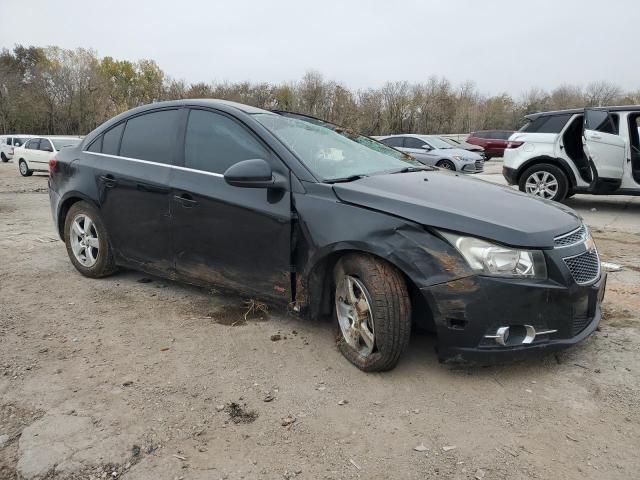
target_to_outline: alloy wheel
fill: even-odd
[[[22,161],[21,161],[19,165],[20,172],[23,176],[27,174],[28,172],[28,168],[26,162]]]
[[[76,259],[85,267],[92,267],[97,262],[99,249],[99,244],[98,233],[95,224],[87,214],[78,214],[72,221],[69,234],[72,251]]]
[[[347,344],[364,356],[368,356],[373,352],[375,344],[375,333],[370,296],[365,286],[358,278],[345,274],[338,283],[335,295],[337,318],[344,339]]]
[[[525,191],[530,194],[542,197],[542,198],[549,199],[553,198],[557,195],[559,186],[558,181],[554,175],[546,171],[539,171],[531,174],[527,179],[525,185]]]

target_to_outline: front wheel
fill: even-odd
[[[27,164],[25,160],[21,159],[19,162],[19,171],[22,177],[32,176],[33,171],[29,169]]]
[[[521,176],[519,182],[519,190],[546,199],[556,201],[563,201],[567,196],[569,189],[568,179],[565,173],[557,166],[543,163],[528,168]]]
[[[112,274],[116,269],[115,261],[109,242],[107,231],[96,208],[83,200],[72,205],[65,219],[64,236],[67,252],[74,266],[82,275],[93,278],[99,278]]]
[[[392,369],[397,363],[402,353],[408,345],[411,328],[411,306],[405,281],[400,272],[387,263],[372,256],[363,254],[350,254],[341,258],[334,269],[335,302],[334,313],[338,327],[337,344],[340,351],[348,360],[363,371],[383,371]]]
[[[438,161],[435,166],[448,170],[454,171],[457,169],[456,168],[453,162],[449,160],[445,159]]]
[[[9,159],[5,156],[4,152],[0,152],[0,158],[3,163],[7,163]]]

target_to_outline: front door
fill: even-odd
[[[625,159],[625,140],[619,136],[619,125],[608,111],[585,108],[583,139],[585,153],[589,159],[599,178],[620,180],[623,174]]]
[[[100,208],[116,253],[142,270],[161,273],[173,270],[173,251],[171,239],[170,195],[169,180],[177,150],[181,109],[165,109],[132,117],[110,129],[89,146],[88,151],[93,154],[93,170],[99,193]]]
[[[290,264],[291,208],[290,191],[233,187],[224,182],[223,173],[228,167],[242,160],[261,158],[269,162],[274,171],[288,177],[288,170],[260,139],[236,119],[226,114],[205,109],[191,109],[185,127],[183,166],[176,168],[171,183],[173,230],[176,270],[179,275],[196,281],[230,287],[246,294],[282,298],[288,301],[291,297]]]

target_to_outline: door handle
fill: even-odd
[[[191,195],[187,194],[183,194],[179,195],[174,195],[174,200],[179,203],[185,208],[191,208],[197,205],[197,201],[192,198]]]
[[[598,140],[602,138],[600,135],[596,134],[591,134],[591,139],[598,139]]]
[[[107,188],[112,188],[116,186],[117,182],[114,177],[110,174],[105,174],[107,175],[102,175],[99,177],[103,182]]]

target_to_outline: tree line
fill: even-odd
[[[496,95],[483,95],[471,81],[456,86],[444,77],[431,76],[423,82],[387,82],[382,87],[353,90],[314,71],[309,71],[298,81],[275,84],[263,82],[233,82],[191,83],[167,76],[153,60],[144,59],[135,62],[99,56],[93,51],[81,48],[73,50],[56,47],[41,47],[16,45],[13,50],[3,49],[0,53],[0,132],[5,133],[65,134],[84,135],[113,116],[134,107],[156,101],[189,98],[215,98],[231,100],[266,109],[288,110],[315,116],[349,127],[368,135],[395,133],[463,133],[484,129],[515,129],[521,125],[525,114],[533,112],[577,107],[640,103],[640,89],[629,93],[609,81],[597,81],[583,85],[561,85],[550,91],[534,87],[515,98],[507,93]]]

